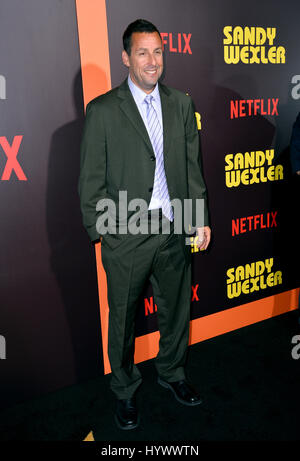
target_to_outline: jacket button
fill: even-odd
[[[155,156],[151,155],[153,156],[150,157],[151,161],[155,161]]]

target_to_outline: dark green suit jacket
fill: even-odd
[[[151,199],[155,168],[155,155],[145,126],[130,90],[126,79],[120,86],[90,101],[86,109],[86,117],[81,147],[81,160],[79,186],[79,193],[84,225],[92,241],[96,240],[100,237],[95,225],[101,212],[96,210],[97,203],[100,199],[109,198],[118,203],[119,191],[127,191],[128,202],[136,198],[142,198],[149,204]],[[159,83],[163,121],[164,157],[165,170],[170,199],[193,199],[193,207],[197,198],[204,199],[204,221],[196,222],[194,214],[191,224],[197,227],[208,225],[208,217],[206,189],[201,170],[201,157],[199,137],[192,99],[184,93]],[[135,212],[127,211],[127,220]]]

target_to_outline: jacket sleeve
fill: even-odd
[[[92,242],[99,239],[99,234],[96,228],[97,217],[101,214],[95,210],[98,201],[106,197],[106,151],[105,130],[100,108],[92,101],[86,106],[86,114],[80,151],[80,172],[78,188],[80,200],[80,204],[83,220],[83,224]]]
[[[209,225],[209,216],[206,186],[203,177],[202,168],[201,147],[199,134],[195,114],[195,108],[192,100],[189,96],[189,103],[185,125],[187,157],[188,177],[188,184],[189,196],[192,200],[192,227],[201,227]],[[202,200],[197,203],[196,199],[202,199]],[[199,202],[201,205],[199,208]]]

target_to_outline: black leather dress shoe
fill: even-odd
[[[123,399],[117,400],[115,418],[117,424],[120,429],[125,430],[133,429],[137,427],[139,423],[139,417],[136,405],[135,398],[130,398],[128,399]]]
[[[193,406],[201,404],[202,402],[197,392],[188,384],[186,380],[182,380],[174,382],[167,382],[158,377],[158,383],[164,387],[170,389],[173,393],[176,399],[181,403],[185,405]]]

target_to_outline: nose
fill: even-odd
[[[149,53],[148,60],[148,64],[153,66],[156,67],[157,65],[156,56],[153,54]]]

